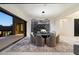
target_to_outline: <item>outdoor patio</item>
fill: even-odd
[[[1,37],[0,38],[0,51],[1,51],[6,48],[13,43],[21,39],[22,37],[23,39],[23,35],[9,35],[11,36]]]

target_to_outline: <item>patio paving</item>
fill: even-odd
[[[0,52],[2,50],[14,42],[22,38],[24,36],[22,35],[12,35],[5,37],[1,37],[0,40]]]

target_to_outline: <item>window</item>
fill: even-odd
[[[12,24],[12,16],[9,15],[2,12],[0,12],[0,25],[5,26],[11,26]]]
[[[23,31],[23,24],[21,24],[21,31]]]
[[[5,13],[0,11],[0,37],[5,36],[7,36],[11,34],[12,32],[13,21],[13,17]]]

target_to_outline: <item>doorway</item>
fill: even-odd
[[[20,23],[17,23],[16,26],[16,31],[15,29],[16,33],[17,34],[23,34],[24,28],[24,24]]]

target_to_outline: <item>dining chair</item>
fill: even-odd
[[[45,42],[43,41],[45,41],[43,37],[40,35],[36,35],[35,39],[36,37],[36,46],[44,46]]]
[[[56,35],[53,33],[49,34],[51,35],[46,39],[46,45],[49,47],[55,47],[56,45]]]
[[[60,38],[59,37],[61,36],[57,35],[56,38],[56,43],[59,43]]]
[[[34,35],[32,34],[30,34],[31,38],[30,36],[31,42],[31,43],[35,45],[36,43],[36,39]]]

